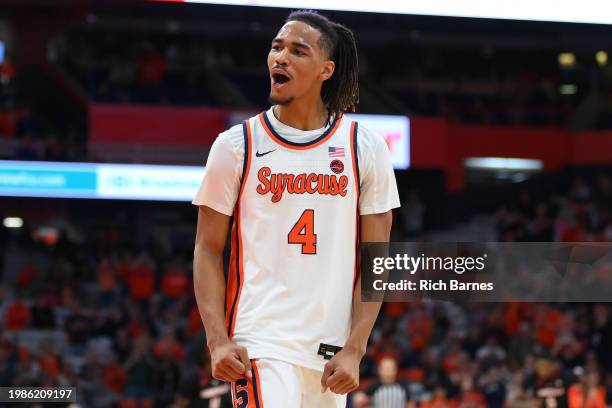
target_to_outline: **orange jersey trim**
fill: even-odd
[[[351,148],[353,169],[356,190],[356,224],[355,247],[355,264],[354,269],[353,292],[353,296],[357,284],[357,280],[360,272],[360,218],[359,208],[360,190],[360,176],[359,174],[357,141],[358,123],[353,121],[350,128],[350,144]]]
[[[244,267],[242,238],[240,212],[240,202],[248,176],[251,164],[252,139],[249,119],[243,122],[243,128],[245,140],[245,158],[243,171],[243,175],[234,213],[234,223],[232,229],[232,236],[230,256],[230,268],[226,293],[226,326],[229,338],[233,337],[239,303],[242,289],[244,285]]]
[[[252,373],[252,379],[242,378],[231,383],[231,395],[234,408],[264,408],[259,371],[258,370],[256,359],[251,359]]]

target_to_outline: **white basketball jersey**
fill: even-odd
[[[238,344],[246,347],[250,358],[274,358],[307,367],[322,370],[326,361],[318,352],[321,343],[343,347],[350,330],[353,291],[357,274],[359,175],[357,153],[357,123],[339,116],[324,134],[309,143],[297,143],[286,140],[274,130],[266,115],[262,113],[244,122],[245,158],[241,185],[234,213],[231,256],[226,299],[226,320],[229,336]]]

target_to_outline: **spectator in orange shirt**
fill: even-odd
[[[100,307],[108,307],[113,303],[115,290],[117,286],[116,277],[116,271],[108,258],[103,258],[99,263],[97,269],[97,281],[100,294]]]
[[[579,382],[569,387],[567,395],[568,408],[607,408],[606,399],[606,391],[604,387],[599,384],[599,373],[595,370],[591,370],[584,373],[580,378]]]
[[[149,262],[145,259],[141,258],[137,262],[134,268],[130,271],[129,280],[129,291],[132,298],[139,301],[149,300],[153,294],[155,288],[154,285],[154,272]]]
[[[409,303],[405,302],[383,302],[382,306],[385,316],[391,319],[396,319],[400,318],[405,315],[409,307]]]
[[[39,359],[39,364],[42,369],[53,382],[57,380],[60,370],[61,366],[60,359],[58,355],[55,351],[51,339],[48,338],[43,340],[39,346],[39,348],[41,351]]]
[[[19,293],[16,299],[7,309],[5,317],[5,322],[4,326],[6,330],[20,331],[25,329],[29,326],[31,318],[30,310],[28,305],[23,301],[22,297]]]
[[[155,48],[152,44],[138,63],[138,89],[139,99],[143,99],[148,103],[156,103],[161,101],[166,92],[162,90],[164,77],[166,76],[167,64],[164,55]]]
[[[458,340],[454,340],[451,344],[449,350],[445,354],[442,360],[442,366],[446,373],[450,373],[454,372],[459,371],[465,366],[468,361],[468,357],[466,353],[462,350],[460,342]]]
[[[576,215],[576,220],[565,228],[561,230],[560,235],[560,242],[584,242],[589,240],[587,235],[589,221],[587,214],[581,213]]]
[[[447,397],[447,392],[445,388],[441,386],[435,388],[433,397],[431,400],[423,402],[421,405],[421,408],[457,408],[457,402],[453,399]]]
[[[178,260],[169,268],[168,268],[161,281],[161,292],[170,299],[177,300],[184,297],[189,294],[191,287],[189,279],[185,271],[180,268]]]
[[[551,306],[543,304],[537,312],[536,319],[536,332],[538,342],[545,348],[551,348],[555,345],[559,331],[561,327],[563,316],[558,310]]]
[[[17,275],[16,288],[23,290],[29,288],[32,282],[35,272],[34,268],[29,261],[26,261],[20,268]]]
[[[185,351],[181,345],[176,339],[172,330],[173,329],[166,329],[165,333],[162,336],[156,343],[154,347],[154,353],[157,358],[170,357],[176,360],[180,360],[184,359],[185,355]]]
[[[130,253],[126,252],[121,255],[116,263],[116,268],[115,266],[117,276],[120,282],[127,286],[129,285],[129,278],[131,273],[132,265],[133,261]]]
[[[192,306],[188,316],[188,333],[192,336],[194,336],[201,332],[203,326],[200,314],[196,304],[192,305]]]
[[[467,374],[463,379],[461,383],[461,395],[460,395],[457,407],[460,408],[487,408],[487,406],[483,395],[481,392],[474,388],[474,383],[472,378]]]
[[[109,355],[108,361],[103,370],[103,379],[105,387],[110,391],[116,393],[122,393],[125,389],[126,385],[127,375],[124,369],[117,361],[117,356],[114,352]]]
[[[138,68],[138,79],[141,83],[145,84],[149,83],[154,84],[158,84],[163,80],[166,70],[166,63],[164,55],[156,50],[152,47],[143,57],[139,63]]]
[[[411,349],[417,351],[423,350],[429,343],[433,330],[433,321],[431,317],[428,313],[422,310],[419,310],[414,312],[409,321],[407,327],[407,331],[409,335]]]
[[[16,70],[13,64],[6,58],[1,65],[0,63],[0,83],[4,86],[9,85],[13,80],[16,74]]]

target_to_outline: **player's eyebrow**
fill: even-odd
[[[304,42],[298,41],[293,41],[291,44],[296,47],[309,50],[312,48],[310,45]],[[284,39],[280,38],[281,37],[277,37],[272,40],[273,45],[274,44],[279,43],[284,43]]]

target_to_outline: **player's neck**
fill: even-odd
[[[294,103],[295,101],[287,105],[275,105],[273,111],[276,118],[282,123],[290,127],[306,131],[318,129],[323,127],[327,124],[328,118],[328,113],[322,101],[320,99],[319,103],[309,104],[310,105]]]

